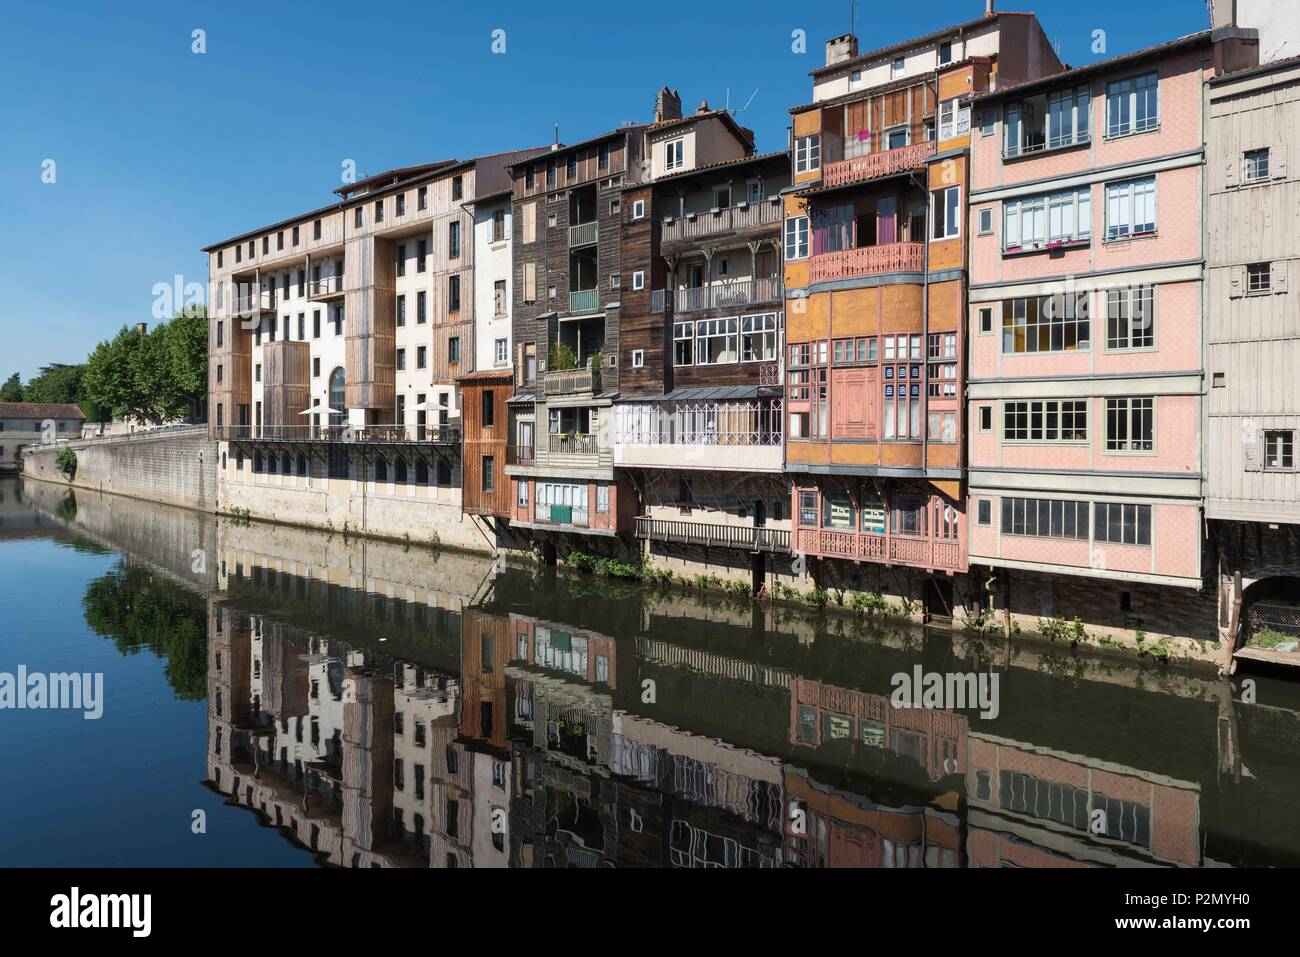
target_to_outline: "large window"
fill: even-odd
[[[1063,294],[1005,300],[1003,304],[1003,354],[1068,351],[1090,348],[1090,321],[1088,315],[1088,293],[1082,292],[1067,295]]]
[[[1091,235],[1091,194],[1088,186],[1074,190],[1008,201],[1004,205],[1004,226],[1003,235],[1004,251],[1012,252],[1036,250],[1059,244],[1090,241]]]
[[[694,327],[692,322],[674,322],[674,365],[679,366],[691,366],[694,362]]]
[[[1086,141],[1089,134],[1090,95],[1088,86],[1082,86],[1075,89],[1054,92],[1047,97],[1045,141],[1049,149]]]
[[[970,128],[970,105],[960,106],[957,97],[940,103],[939,112],[939,140],[947,139],[968,133]]]
[[[795,172],[799,173],[815,171],[820,168],[820,134],[815,134],[808,136],[800,137],[795,140]]]
[[[791,217],[785,221],[785,259],[789,260],[806,258],[809,253],[809,220],[807,216]]]
[[[1027,401],[1009,401],[1004,404],[1004,442],[1074,442],[1087,440],[1087,400],[1031,400]]]
[[[932,224],[931,239],[938,240],[956,237],[960,232],[960,187],[955,186],[936,191],[932,195]]]
[[[1151,542],[1151,505],[1097,502],[1094,506],[1094,540],[1101,543],[1149,546]]]
[[[1106,240],[1110,241],[1154,233],[1156,229],[1156,182],[1154,176],[1123,182],[1106,184]]]
[[[684,140],[678,139],[665,143],[665,170],[671,171],[684,167]]]
[[[1153,348],[1155,343],[1154,288],[1151,284],[1107,290],[1107,325],[1106,348],[1112,350],[1123,350]]]
[[[883,353],[882,370],[884,409],[884,439],[919,439],[921,435],[921,386],[923,370],[921,359],[921,337],[917,335],[882,336]]]
[[[1155,129],[1159,122],[1158,99],[1158,74],[1154,71],[1107,84],[1107,136],[1114,137]]]
[[[1106,398],[1106,450],[1124,452],[1150,452],[1154,450],[1154,398],[1150,397]]]
[[[741,355],[743,361],[773,361],[777,359],[779,319],[776,313],[741,316]]]
[[[739,357],[737,335],[737,317],[701,320],[696,325],[696,364],[701,365],[737,362]]]
[[[1080,501],[1004,497],[1001,502],[1001,533],[1006,534],[1084,540],[1088,539],[1088,525],[1089,503]]]

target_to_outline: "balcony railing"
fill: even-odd
[[[904,564],[915,567],[960,571],[966,570],[962,544],[956,539],[937,539],[897,535],[885,536],[861,532],[800,528],[795,534],[795,547],[801,552],[822,556],[895,564]]]
[[[549,451],[553,454],[570,454],[593,455],[597,454],[597,441],[596,436],[590,434],[574,433],[570,434],[558,433],[549,435]]]
[[[599,290],[594,288],[585,290],[571,290],[569,310],[571,313],[590,312],[595,311],[599,305]]]
[[[633,445],[720,446],[781,446],[783,434],[782,402],[779,398],[754,401],[713,402],[680,402],[649,405],[638,403],[623,403],[615,406],[615,441],[620,444]]]
[[[594,244],[598,239],[598,222],[594,220],[569,227],[569,247],[576,247]]]
[[[665,308],[665,290],[661,289],[656,289],[651,291],[651,313],[657,315],[663,313]]]
[[[790,547],[790,532],[784,529],[655,519],[645,516],[637,516],[635,536],[645,540],[710,547],[736,548],[751,551],[788,552]]]
[[[535,518],[537,522],[549,524],[566,525],[581,527],[588,527],[588,509],[569,505],[560,505],[539,503],[535,508]]]
[[[281,442],[303,442],[460,445],[461,429],[457,427],[408,424],[373,424],[364,426],[295,424],[291,425],[225,425],[212,427],[212,436],[219,441],[250,440]]]
[[[546,372],[543,377],[543,391],[548,395],[578,394],[583,393],[590,394],[599,390],[601,381],[599,371],[588,368],[581,369],[555,370]]]
[[[1020,142],[1005,142],[1003,152],[1004,159],[1011,159],[1040,152],[1049,151],[1089,143],[1091,138],[1089,129],[1054,134],[1049,138],[1042,130],[1032,131]]]
[[[810,281],[815,282],[894,272],[921,272],[924,268],[925,243],[901,242],[861,247],[819,254],[810,258]]]
[[[313,299],[341,295],[343,291],[343,277],[340,273],[318,279],[311,280],[308,284],[308,298]]]
[[[267,291],[238,293],[234,298],[235,315],[250,315],[259,311],[276,311],[275,293]]]
[[[782,219],[782,211],[779,198],[774,197],[757,203],[729,207],[713,211],[690,214],[664,222],[660,239],[665,242],[684,239],[691,239],[718,233],[735,231],[749,227],[778,224]]]
[[[836,186],[854,182],[859,182],[920,168],[928,157],[934,154],[937,143],[929,141],[828,164],[823,174],[823,185]]]
[[[532,446],[512,446],[507,446],[506,465],[532,466],[535,461],[535,448]]]
[[[702,286],[676,290],[674,309],[678,314],[712,308],[723,308],[779,301],[783,294],[783,283],[781,277],[765,277],[753,279],[721,281]]]

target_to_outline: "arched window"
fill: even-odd
[[[427,485],[429,482],[429,470],[426,460],[420,459],[416,461],[415,476],[416,483],[420,485]]]
[[[340,426],[344,424],[345,418],[345,375],[342,367],[337,367],[332,370],[329,379],[329,397],[328,404],[330,409],[335,410],[329,417],[329,425],[334,426]]]
[[[388,463],[385,457],[381,456],[375,460],[374,473],[375,481],[380,482],[388,482]]]
[[[395,474],[396,483],[406,483],[408,480],[408,469],[406,460],[400,456],[396,461]]]

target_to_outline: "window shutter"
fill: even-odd
[[[1287,293],[1288,265],[1287,261],[1283,260],[1273,262],[1270,267],[1271,274],[1270,279],[1271,290],[1275,294]]]
[[[1243,294],[1245,282],[1245,266],[1238,265],[1230,267],[1230,277],[1229,281],[1230,285],[1229,294],[1230,298],[1240,298]]]
[[[525,262],[523,269],[523,278],[524,282],[523,299],[527,302],[534,302],[536,299],[536,262]]]
[[[1238,164],[1237,160],[1234,156],[1226,161],[1225,172],[1225,185],[1230,188],[1235,187],[1239,184]]]
[[[1243,422],[1243,428],[1242,437],[1246,471],[1261,471],[1260,436],[1260,429],[1253,427],[1254,423]]]
[[[536,237],[536,209],[537,205],[535,202],[526,204],[522,208],[523,213],[522,232],[522,243],[531,243],[535,241]]]
[[[1269,157],[1270,170],[1273,179],[1278,180],[1287,178],[1287,145],[1283,143],[1277,143],[1270,148]]]

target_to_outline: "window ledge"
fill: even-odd
[[[1014,163],[1018,161],[1048,154],[1052,154],[1090,145],[1092,141],[1090,136],[1085,138],[1056,146],[1044,146],[1044,147],[1012,154],[1002,153],[1003,163]]]
[[[1111,238],[1103,238],[1103,246],[1117,245],[1137,241],[1153,239],[1158,237],[1158,230],[1152,230]]]
[[[1003,257],[1011,257],[1054,252],[1053,251],[1086,248],[1091,245],[1091,239],[1065,242],[1055,242],[1029,248],[1021,247],[1003,248]]]
[[[1107,133],[1103,135],[1103,141],[1107,142],[1124,139],[1149,133],[1159,132],[1161,127],[1158,122],[1156,125],[1138,130],[1133,130],[1114,133]]]

